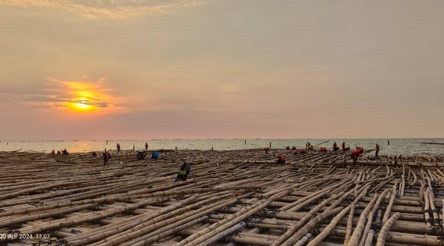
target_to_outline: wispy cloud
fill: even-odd
[[[96,19],[100,18],[117,19],[127,19],[136,17],[171,13],[180,9],[193,7],[203,3],[203,0],[167,0],[163,1],[143,0],[1,0],[0,4],[4,4],[22,7],[33,7],[65,12],[72,13],[86,17]]]

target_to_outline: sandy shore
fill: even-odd
[[[133,151],[112,152],[109,166],[103,166],[102,152],[95,158],[89,153],[53,157],[47,154],[20,152],[0,152],[0,245],[16,245],[38,243],[42,245],[119,245],[233,245],[229,243],[256,245],[293,245],[297,243],[313,245],[343,245],[345,239],[350,245],[358,245],[360,240],[374,246],[376,242],[388,245],[439,245],[443,219],[441,212],[444,190],[440,186],[444,180],[442,156],[404,157],[396,159],[392,156],[383,156],[381,161],[375,161],[369,156],[362,156],[355,166],[344,152],[310,153],[302,155],[292,155],[292,151],[274,150],[267,154],[260,150],[239,151],[162,151],[158,160],[149,159],[138,161]],[[173,183],[183,160],[193,161],[192,171],[187,180]],[[275,164],[277,153],[287,155],[287,164]]]

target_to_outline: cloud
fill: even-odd
[[[104,18],[109,19],[126,19],[144,16],[156,15],[174,12],[179,9],[188,8],[202,4],[202,0],[167,0],[163,1],[141,0],[59,0],[2,0],[0,4],[4,4],[26,8],[31,7],[60,11],[68,13],[71,13],[94,19]]]

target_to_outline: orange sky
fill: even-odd
[[[411,0],[375,1],[291,1],[247,0],[243,1],[203,0],[169,0],[161,1],[139,0],[100,1],[72,0],[53,1],[5,0],[0,3],[0,26],[2,54],[0,58],[0,140],[173,138],[329,138],[444,137],[443,97],[444,37],[444,2],[436,0],[422,2]]]

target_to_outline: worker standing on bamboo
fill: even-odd
[[[339,150],[339,148],[336,143],[335,141],[333,144],[333,151],[335,151]]]
[[[108,165],[109,160],[111,157],[108,151],[105,149],[105,152],[103,153],[104,161],[104,166]]]
[[[376,151],[375,155],[375,159],[380,160],[379,154],[380,148],[381,147],[377,144],[376,143],[375,151]]]

